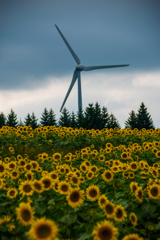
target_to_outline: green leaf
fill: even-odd
[[[39,215],[44,215],[42,214],[46,211],[47,207],[45,204],[41,203],[41,204],[35,206],[35,209],[36,213],[41,214]]]
[[[69,225],[75,222],[77,218],[77,214],[76,213],[74,214],[70,214],[66,215],[59,219],[59,221],[64,223],[68,225]]]
[[[83,240],[91,238],[93,236],[92,233],[83,233],[85,234],[81,235],[81,237],[76,240]]]

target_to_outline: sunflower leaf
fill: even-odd
[[[81,235],[81,237],[76,240],[83,240],[91,238],[93,236],[92,233],[83,233],[85,234]]]
[[[35,206],[35,209],[36,213],[41,214],[39,215],[44,215],[42,214],[46,211],[47,207],[45,204],[41,203],[41,204]]]

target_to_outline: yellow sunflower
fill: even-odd
[[[120,222],[124,221],[127,216],[126,212],[123,207],[122,205],[117,205],[115,210],[115,214],[114,219],[119,222]]]
[[[34,220],[34,211],[29,204],[23,202],[21,203],[20,204],[18,208],[16,208],[17,218],[20,222],[22,225],[27,226],[32,224]]]
[[[137,162],[131,162],[130,165],[131,170],[133,171],[137,171],[139,167]]]
[[[77,186],[80,184],[80,180],[77,176],[76,174],[73,174],[70,179],[71,184]]]
[[[44,186],[44,190],[46,191],[51,189],[53,184],[53,180],[52,179],[50,176],[46,176],[42,177],[40,181],[42,182]]]
[[[17,170],[13,170],[10,174],[12,180],[13,178],[13,180],[18,178],[19,176],[19,174]]]
[[[53,171],[51,172],[49,173],[51,174],[49,174],[53,181],[60,179],[59,178],[58,173],[57,173]]]
[[[27,234],[29,237],[29,239],[40,240],[51,240],[55,239],[58,240],[57,235],[58,237],[58,227],[55,223],[54,221],[47,219],[44,217],[35,220],[30,229]]]
[[[138,201],[141,202],[143,201],[143,194],[142,187],[138,187],[136,191],[135,190],[135,195]]]
[[[27,181],[21,183],[21,185],[19,187],[20,193],[24,194],[22,195],[27,195],[28,196],[33,194],[32,183],[31,182],[27,180]]]
[[[3,180],[4,179],[0,178],[0,189],[4,188],[3,187]]]
[[[160,199],[160,185],[156,184],[154,184],[149,188],[148,193],[148,194],[151,199]]]
[[[41,181],[35,180],[32,182],[32,184],[34,191],[35,191],[39,193],[43,192],[44,190],[44,185]]]
[[[107,201],[104,206],[103,209],[103,210],[105,214],[108,218],[113,218],[115,214],[115,206],[112,202],[108,201]]]
[[[102,179],[103,177],[104,181],[109,182],[113,180],[113,173],[109,170],[105,170],[103,174],[102,175]]]
[[[129,216],[129,219],[134,227],[135,226],[137,225],[137,215],[136,217],[135,213],[131,212]]]
[[[100,194],[100,191],[98,187],[94,185],[89,186],[86,190],[87,199],[89,199],[91,201],[96,201],[98,198]]]
[[[16,188],[12,188],[8,190],[7,195],[8,197],[13,199],[14,198],[17,196],[18,192]]]
[[[143,238],[139,237],[139,235],[134,233],[132,234],[127,235],[121,240],[143,240]]]
[[[67,194],[68,194],[68,193],[71,189],[71,187],[69,183],[65,181],[61,181],[60,183],[59,181],[58,190],[60,194]]]
[[[95,226],[92,233],[94,236],[94,240],[117,240],[116,235],[118,235],[118,229],[114,227],[113,223],[109,221],[106,220],[102,222],[97,224],[97,226]]]
[[[61,154],[59,153],[54,153],[53,156],[52,156],[54,161],[60,161],[61,159]]]
[[[6,164],[4,164],[1,160],[0,163],[0,177],[4,175],[6,171]]]
[[[94,173],[92,171],[88,171],[86,175],[87,179],[89,180],[93,178],[94,177]]]
[[[138,187],[138,183],[136,182],[131,182],[130,185],[131,192],[135,193],[135,191],[136,191]]]
[[[106,203],[108,200],[108,199],[103,193],[98,199],[98,206],[99,204],[100,208],[103,208]]]
[[[79,188],[74,188],[76,189],[72,189],[69,193],[66,198],[68,202],[68,203],[72,208],[79,207],[83,204],[84,198],[84,190],[79,190]]]

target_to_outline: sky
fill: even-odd
[[[33,112],[39,120],[45,107],[49,110],[52,108],[58,121],[60,114],[60,109],[71,82],[74,70],[77,64],[65,44],[55,26],[57,25],[73,49],[80,59],[82,64],[86,66],[97,65],[107,65],[130,64],[130,66],[118,68],[102,69],[85,72],[81,72],[82,96],[82,107],[85,110],[89,103],[99,103],[101,107],[105,106],[109,113],[113,113],[123,129],[125,121],[129,118],[129,113],[133,110],[137,113],[142,102],[144,102],[156,128],[160,127],[160,118],[159,109],[160,96],[159,92],[160,88],[160,11],[160,0],[154,0],[83,0],[79,1],[73,0],[0,0],[0,112],[2,112],[7,116],[10,112],[12,108],[17,115],[17,118],[23,121],[27,114]],[[73,111],[76,114],[78,110],[78,101],[77,82],[76,82],[66,102],[65,106],[70,113]]]

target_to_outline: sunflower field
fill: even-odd
[[[78,129],[51,126],[45,127],[39,127],[34,130],[29,126],[15,128],[5,126],[0,129],[0,239],[5,240],[56,240],[60,239],[67,240],[135,240],[150,239],[156,240],[160,239],[160,129],[151,130],[141,129],[118,129],[86,130],[82,128]]]

